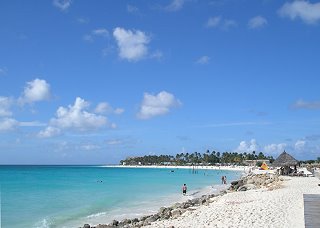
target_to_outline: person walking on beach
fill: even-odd
[[[186,195],[187,189],[187,187],[185,183],[182,187],[182,191],[183,195]]]
[[[221,179],[221,183],[224,184],[225,182],[225,176],[222,176]]]
[[[224,176],[224,184],[227,184],[227,178],[228,177]]]

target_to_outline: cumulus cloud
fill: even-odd
[[[261,28],[267,25],[268,23],[266,19],[264,17],[260,16],[256,16],[256,17],[251,18],[248,23],[248,27],[251,29],[254,29]]]
[[[180,105],[181,105],[181,102],[177,99],[176,99],[174,95],[165,91],[163,91],[155,95],[154,95],[147,93],[144,94],[144,97],[140,107],[140,109],[137,115],[138,118],[143,119],[148,119],[159,115],[163,115],[169,113],[171,109]]]
[[[203,56],[199,58],[196,62],[198,64],[208,64],[210,60],[210,57],[207,56]]]
[[[287,145],[286,143],[282,143],[276,144],[272,143],[274,144],[271,144],[264,146],[264,152],[268,153],[269,154],[278,154],[284,151]]]
[[[106,126],[108,122],[106,117],[92,113],[86,111],[89,106],[89,103],[78,96],[75,101],[74,105],[70,105],[67,107],[59,107],[56,113],[56,118],[51,119],[51,125],[56,126],[62,129],[72,129],[80,131],[85,131],[89,130],[96,129]]]
[[[13,130],[17,127],[19,126],[19,122],[12,118],[2,118],[4,119],[0,119],[0,132],[5,132]]]
[[[31,103],[40,101],[47,100],[51,97],[50,89],[50,85],[44,80],[36,78],[35,80],[28,82],[24,89],[23,95],[19,98],[19,102],[23,104],[26,103]]]
[[[48,127],[43,130],[42,130],[38,133],[38,137],[41,138],[48,138],[56,136],[61,134],[61,130],[58,128],[50,126],[48,126]]]
[[[53,5],[58,8],[62,11],[65,11],[71,6],[72,0],[53,0]]]
[[[120,108],[113,108],[109,103],[105,102],[102,102],[98,104],[95,109],[95,113],[102,114],[122,114],[124,111],[124,109]]]
[[[236,149],[237,152],[248,152],[257,151],[261,148],[260,147],[257,143],[255,139],[251,139],[250,142],[242,141],[241,141],[239,145]]]
[[[127,30],[123,28],[118,27],[113,30],[113,35],[117,43],[119,51],[119,56],[121,59],[125,59],[129,61],[137,61],[147,56],[148,52],[148,48],[147,45],[150,41],[150,37],[143,32],[139,30]]]
[[[220,23],[221,22],[221,18],[220,16],[218,17],[210,17],[207,22],[206,25],[206,27],[211,28],[213,27],[217,27]]]
[[[281,16],[291,18],[289,19],[294,20],[298,18],[300,19],[307,24],[316,24],[320,19],[320,2],[316,3],[310,3],[309,1],[301,0],[297,0],[295,1],[286,3],[280,8],[279,13]]]
[[[60,134],[64,131],[87,132],[97,130],[105,127],[116,128],[116,125],[113,123],[109,123],[109,122],[106,116],[101,115],[88,111],[90,104],[82,98],[77,97],[73,105],[69,105],[68,107],[59,107],[56,113],[56,117],[51,119],[47,128],[39,132],[38,136],[43,138],[55,136]]]
[[[8,97],[4,97],[0,96],[0,117],[7,116],[11,116],[12,114],[11,110],[10,109],[13,103],[13,99],[12,99]]]
[[[172,1],[169,5],[165,7],[165,10],[170,11],[177,11],[183,8],[183,6],[185,2],[185,0],[172,0]]]
[[[297,140],[294,146],[294,149],[299,151],[304,150],[304,149],[306,145],[306,141],[304,140]]]
[[[310,102],[305,101],[302,99],[300,99],[296,101],[293,105],[294,108],[301,109],[320,109],[320,101],[316,101]]]

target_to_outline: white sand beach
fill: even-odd
[[[319,178],[313,177],[282,177],[283,181],[280,188],[274,190],[260,189],[241,192],[234,192],[213,198],[209,205],[203,205],[196,208],[192,211],[188,211],[183,214],[179,218],[160,221],[157,221],[146,227],[151,228],[166,228],[170,227],[193,228],[197,227],[201,228],[206,227],[235,227],[239,228],[262,227],[287,228],[304,228],[304,213],[303,194],[320,194]]]

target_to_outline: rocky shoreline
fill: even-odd
[[[193,199],[182,203],[177,203],[170,207],[161,207],[158,213],[146,216],[139,218],[129,219],[125,219],[121,221],[114,220],[109,224],[100,224],[95,226],[91,226],[87,224],[79,228],[112,228],[116,227],[123,228],[137,228],[150,225],[153,222],[164,220],[173,219],[177,218],[186,212],[194,210],[202,205],[208,205],[213,202],[214,202],[216,197],[220,196],[237,191],[245,191],[254,189],[265,188],[272,190],[280,187],[282,181],[277,174],[272,174],[267,173],[263,174],[252,174],[247,175],[236,181],[231,182],[231,185],[228,190],[224,190],[217,194],[212,194],[204,195],[198,198]]]

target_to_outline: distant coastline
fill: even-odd
[[[102,167],[124,168],[155,168],[174,169],[190,169],[209,170],[221,170],[240,171],[247,172],[254,167],[250,166],[238,166],[234,165],[228,166],[211,166],[207,165],[189,166],[185,166],[167,165],[103,165]]]

